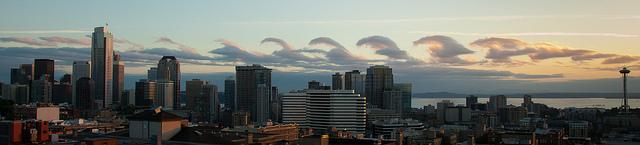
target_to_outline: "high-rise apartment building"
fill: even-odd
[[[174,84],[174,103],[173,107],[177,109],[180,105],[180,101],[179,97],[180,87],[181,76],[180,71],[180,64],[175,56],[164,56],[158,61],[156,76],[157,74],[157,81],[172,81]]]
[[[105,108],[109,107],[112,103],[113,97],[112,99],[113,71],[113,35],[109,32],[107,26],[103,27],[98,27],[94,28],[94,32],[92,33],[91,58],[91,69],[92,73],[91,77],[95,84],[95,100],[99,108]]]
[[[390,67],[381,65],[376,65],[368,68],[365,81],[365,95],[367,98],[367,107],[374,108],[383,108],[383,100],[384,91],[392,90],[394,82],[393,77],[392,69]]]

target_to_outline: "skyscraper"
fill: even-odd
[[[203,120],[210,122],[215,122],[219,121],[220,115],[220,110],[219,106],[220,103],[218,95],[218,89],[216,85],[211,84],[207,83],[202,86],[202,96],[198,99],[197,108],[199,108],[198,111],[202,113],[201,115]]]
[[[14,100],[16,104],[28,104],[29,102],[30,93],[29,90],[29,85],[17,84],[4,84],[2,88],[3,89],[2,94],[2,96],[11,100]]]
[[[507,107],[507,97],[503,95],[498,95],[494,96],[491,96],[489,102],[489,110],[492,111],[497,111],[501,108]]]
[[[107,26],[103,27],[98,27],[94,28],[94,32],[92,34],[92,46],[91,54],[92,52],[91,61],[92,65],[91,66],[92,75],[91,76],[95,84],[95,100],[98,104],[98,108],[105,108],[112,104],[112,95],[113,63],[113,35],[109,32]]]
[[[312,90],[320,90],[322,85],[321,83],[315,80],[310,81],[308,82],[308,86],[307,89]]]
[[[268,108],[269,104],[269,100],[271,93],[271,69],[255,64],[250,66],[236,66],[236,89],[237,105],[238,111],[245,111],[249,112],[252,121],[260,124],[266,122],[268,118],[259,117],[262,116],[268,116],[270,110]],[[267,109],[260,109],[265,108]]]
[[[31,80],[32,80],[34,72],[33,73],[34,67],[33,69],[33,64],[21,64],[19,68],[12,68],[11,71],[11,77],[10,84],[19,84],[28,85]]]
[[[150,107],[155,102],[157,90],[156,92],[156,82],[154,81],[150,81],[143,79],[142,79],[137,82],[136,81],[135,92],[135,106],[144,107]]]
[[[20,70],[22,71],[25,76],[23,76],[23,82],[20,84],[25,84],[25,85],[29,83],[29,81],[34,80],[34,65],[32,64],[21,64],[20,66]]]
[[[270,117],[273,122],[280,122],[281,118],[280,114],[281,108],[281,101],[280,96],[278,93],[278,88],[274,86],[274,87],[271,88],[271,95],[270,104],[271,112],[270,110],[271,116],[272,117]]]
[[[197,79],[192,79],[194,80],[186,81],[186,88],[187,104],[187,108],[193,112],[194,119],[198,122],[202,121],[203,122],[218,121],[219,117],[219,105],[220,103],[218,97],[218,91],[217,86],[213,85],[208,82]]]
[[[353,90],[356,92],[354,93],[360,94],[363,96],[364,96],[365,88],[365,75],[360,73],[360,71],[358,70],[354,70],[350,72],[345,72],[344,79],[344,86],[345,90]]]
[[[72,103],[72,87],[70,83],[65,83],[59,82],[61,83],[54,83],[52,90],[52,103],[56,104],[65,103]]]
[[[32,81],[30,91],[31,89],[31,95],[30,100],[29,98],[30,103],[36,102],[41,103],[51,103],[52,99],[52,87],[53,83],[46,79],[50,78],[48,74],[43,74],[40,78],[42,79],[40,79]]]
[[[340,90],[344,89],[343,86],[343,84],[344,80],[343,75],[338,72],[336,72],[336,73],[332,75],[332,89],[335,90]]]
[[[95,85],[94,81],[90,78],[86,77],[81,77],[76,80],[75,84],[79,85],[76,88],[75,92],[76,96],[75,98],[76,106],[75,106],[80,112],[81,116],[88,117],[86,116],[91,116],[91,112],[97,108],[94,95],[95,91]]]
[[[151,81],[155,81],[157,78],[157,67],[152,67],[148,70],[147,71],[147,80]]]
[[[23,76],[24,76],[21,70],[19,69],[21,68],[11,68],[10,73],[10,84],[20,84],[21,81],[22,83]]]
[[[374,108],[383,108],[383,95],[384,91],[393,89],[394,80],[393,79],[392,69],[390,67],[381,65],[376,65],[368,68],[367,70],[365,88],[365,96],[367,99],[367,107]]]
[[[64,74],[59,80],[60,83],[66,83],[71,84],[72,78],[71,74]]]
[[[185,94],[186,92],[186,109],[194,111],[196,110],[197,100],[199,98],[202,96],[202,90],[203,86],[205,83],[204,81],[197,79],[193,79],[191,80],[187,80],[186,83]]]
[[[237,110],[236,109],[235,107],[236,101],[235,85],[236,85],[234,77],[230,76],[231,77],[227,77],[224,82],[225,86],[224,86],[225,88],[224,93],[225,101],[224,103],[226,108],[233,110]]]
[[[72,73],[72,102],[71,102],[74,106],[78,106],[77,102],[76,104],[77,97],[76,92],[77,92],[78,84],[76,84],[79,79],[84,77],[89,78],[91,78],[91,63],[88,61],[75,61],[73,62]]]
[[[412,96],[412,84],[410,83],[397,83],[395,84],[394,85],[394,89],[395,89],[401,92],[402,97],[401,98],[401,111],[403,114],[403,115],[407,114],[411,110]]]
[[[469,95],[471,96],[466,97],[466,104],[465,102],[466,107],[475,108],[474,105],[478,103],[478,97],[473,95]]]
[[[153,106],[161,106],[164,108],[170,109],[174,108],[174,100],[172,99],[176,98],[172,95],[176,94],[173,92],[175,91],[174,87],[174,83],[170,81],[160,81],[156,82],[156,98]]]
[[[48,74],[48,78],[45,79],[49,81],[49,82],[53,82],[55,81],[54,77],[54,73],[55,69],[54,60],[48,59],[35,59],[34,64],[34,76],[33,80],[39,80],[43,75]]]
[[[123,61],[121,61],[121,57],[118,53],[114,53],[114,55],[113,60],[114,58],[113,67],[113,77],[112,94],[113,98],[112,100],[114,104],[119,104],[121,100],[121,96],[124,89],[124,70],[125,66]]]
[[[179,93],[180,91],[180,83],[181,79],[180,70],[180,64],[175,56],[163,56],[159,61],[157,67],[157,74],[156,72],[157,77],[156,81],[172,81],[174,84],[174,103],[173,107],[177,109],[180,105]]]

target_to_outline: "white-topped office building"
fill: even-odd
[[[282,122],[285,123],[291,123],[302,124],[305,122],[306,118],[306,102],[307,96],[306,92],[289,92],[291,93],[286,93],[282,95],[281,102],[281,112]]]
[[[325,130],[329,130],[335,127],[337,130],[348,131],[356,133],[364,133],[366,126],[366,98],[356,93],[352,90],[309,90],[305,93],[307,94],[306,105],[306,121],[304,126],[320,131]]]

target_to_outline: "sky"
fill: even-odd
[[[143,77],[149,67],[155,65],[162,55],[175,55],[182,63],[182,71],[187,78],[204,78],[219,83],[225,76],[233,75],[235,65],[261,64],[274,69],[274,83],[283,90],[302,89],[308,80],[315,79],[329,84],[331,73],[357,69],[363,71],[370,65],[390,65],[394,70],[396,81],[412,83],[414,92],[503,93],[544,92],[619,92],[619,69],[626,66],[632,69],[632,85],[636,76],[633,71],[640,68],[640,31],[637,27],[640,23],[639,1],[568,0],[564,1],[539,0],[531,1],[424,1],[340,0],[317,1],[295,0],[273,1],[190,1],[186,2],[164,1],[40,1],[0,1],[0,56],[12,61],[0,61],[0,81],[9,82],[9,69],[23,63],[31,63],[36,58],[50,58],[56,60],[57,75],[71,72],[70,64],[76,60],[90,60],[90,35],[93,28],[107,25],[116,39],[116,51],[122,54],[128,78],[127,88],[133,88],[132,82]]]

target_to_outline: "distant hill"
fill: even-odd
[[[527,94],[531,95],[536,98],[621,98],[623,93],[587,93],[589,92],[581,93],[568,93],[556,92],[554,93],[527,93],[505,94],[501,94],[511,98],[520,98],[524,95]],[[463,98],[468,96],[472,94],[462,94],[447,92],[427,92],[425,93],[419,93],[413,94],[413,98]],[[640,93],[628,93],[629,98],[640,98]],[[495,95],[500,95],[498,94],[473,94],[474,95],[480,97],[487,97]]]

